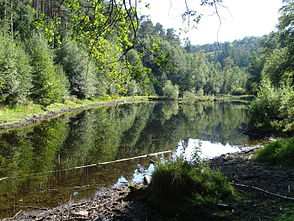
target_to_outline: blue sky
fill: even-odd
[[[214,9],[211,7],[199,7],[199,0],[188,0],[189,7],[194,10],[196,10],[203,14],[202,18],[196,29],[190,29],[188,33],[181,32],[181,38],[187,37],[191,40],[192,44],[199,44],[212,43],[216,41],[224,42],[225,41],[232,41],[236,39],[241,39],[247,36],[261,36],[274,30],[277,23],[279,15],[278,11],[282,6],[282,0],[223,0],[222,6],[218,7],[222,25],[218,34],[219,23],[219,19],[214,13]],[[188,28],[187,24],[182,23],[181,15],[185,10],[185,0],[143,0],[141,13],[149,15],[154,23],[159,22],[166,28],[173,28],[177,30]],[[150,3],[150,10],[143,7],[145,2]]]

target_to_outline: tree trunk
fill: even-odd
[[[11,0],[11,4],[10,7],[11,5],[10,18],[10,22],[11,36],[13,36],[13,32],[14,34],[13,29],[14,29],[13,24],[13,1],[15,0]]]
[[[3,26],[4,30],[3,30],[5,33],[6,29],[7,15],[7,0],[4,0],[4,13]]]
[[[39,6],[39,0],[35,0],[35,7],[36,15],[38,18]]]

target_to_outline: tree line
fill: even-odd
[[[183,44],[175,29],[166,29],[159,23],[155,24],[146,16],[138,17],[136,7],[125,1],[81,0],[24,0],[20,1],[12,0],[0,0],[0,9],[1,28],[0,35],[0,103],[5,105],[26,104],[32,102],[43,105],[47,105],[72,98],[87,99],[108,95],[158,95],[173,98],[187,94],[201,96],[205,94],[209,95],[224,94],[257,94],[257,101],[252,104],[251,112],[254,117],[254,124],[267,121],[269,125],[280,124],[281,119],[285,119],[284,113],[292,118],[293,111],[291,106],[293,99],[293,2],[284,0],[284,6],[280,11],[281,15],[279,19],[278,30],[262,37],[249,37],[231,42],[209,44],[205,45],[192,45],[187,39]],[[283,102],[278,109],[276,106],[276,101]],[[277,113],[272,114],[273,105],[277,108]],[[272,93],[275,100],[268,96]],[[276,120],[272,115],[279,116]]]
[[[44,105],[62,101],[62,99],[73,97],[81,99],[87,99],[107,95],[168,95],[173,90],[178,88],[180,97],[186,90],[201,95],[206,94],[229,93],[238,88],[245,88],[248,78],[248,74],[244,67],[238,66],[228,56],[221,62],[211,60],[204,51],[194,51],[182,46],[180,39],[174,29],[165,29],[158,23],[154,25],[151,20],[144,16],[138,18],[134,7],[125,2],[92,0],[53,0],[49,1],[35,0],[26,1],[2,0],[0,4],[0,15],[2,27],[0,34],[0,54],[1,58],[0,81],[0,103],[12,105],[32,102]]]

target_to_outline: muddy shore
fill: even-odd
[[[222,171],[228,177],[230,181],[243,196],[240,201],[230,205],[224,205],[224,209],[228,211],[227,220],[272,220],[283,212],[292,209],[285,206],[287,202],[293,202],[294,192],[294,169],[270,165],[257,162],[251,159],[253,150],[249,150],[238,153],[228,154],[212,159],[208,162],[209,166],[213,169]],[[126,186],[110,188],[90,198],[77,203],[71,202],[56,208],[31,211],[26,210],[22,210],[12,218],[8,218],[3,220],[135,220],[152,220],[156,221],[165,220],[182,220],[177,217],[165,217],[156,210],[147,205],[137,189]],[[140,188],[144,189],[144,186],[137,186]]]

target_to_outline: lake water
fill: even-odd
[[[105,188],[127,182],[142,182],[144,174],[151,174],[154,169],[154,162],[178,156],[182,156],[190,160],[196,155],[202,158],[211,158],[225,153],[238,151],[256,143],[246,136],[241,134],[238,129],[247,121],[245,106],[240,105],[208,103],[202,103],[194,105],[180,105],[175,102],[167,102],[159,103],[145,102],[147,103],[130,104],[85,110],[81,112],[68,114],[42,122],[32,126],[0,132],[0,218],[13,216],[20,210],[28,208],[47,208],[54,207],[72,200],[77,200],[90,197]],[[87,165],[127,158],[138,156],[150,153],[161,152],[171,150],[172,152],[152,157],[143,158],[103,165],[80,167]]]

